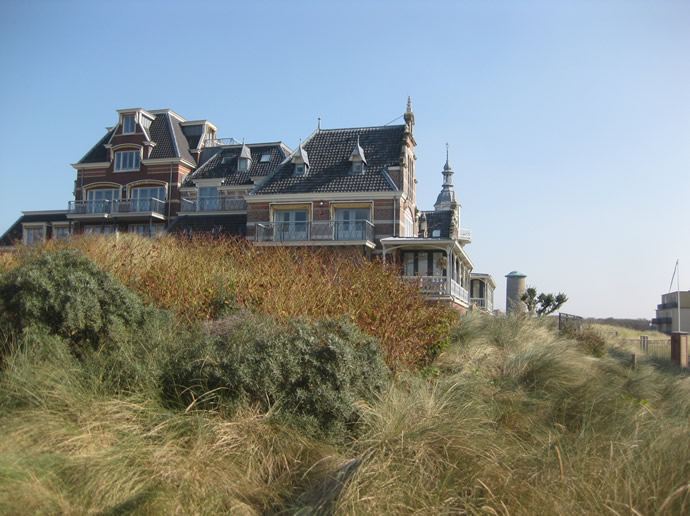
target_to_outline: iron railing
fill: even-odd
[[[219,197],[184,198],[181,199],[181,212],[198,212],[221,211],[226,211],[247,210],[247,202],[243,199]]]
[[[239,145],[243,143],[234,138],[210,138],[205,140],[205,147],[216,147],[226,145]]]
[[[98,215],[136,213],[156,213],[161,215],[165,215],[165,202],[154,198],[146,199],[106,200],[90,200],[70,201],[68,210],[70,214],[91,214]]]
[[[256,224],[256,241],[263,242],[326,241],[374,241],[374,225],[367,220],[343,221],[327,220],[329,221],[281,222],[262,222]]]

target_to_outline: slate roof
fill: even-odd
[[[196,148],[201,136],[186,137],[179,119],[166,111],[155,113],[155,117],[148,130],[151,140],[156,143],[150,154],[149,159],[181,158],[196,164],[196,160],[190,152],[190,148]],[[78,163],[97,163],[109,161],[105,144],[109,143],[117,127],[108,132]]]
[[[453,210],[443,210],[441,211],[427,211],[423,212],[426,217],[427,223],[427,237],[429,238],[450,238],[450,232],[451,222],[453,215]],[[432,234],[434,230],[440,230],[440,235],[436,237]]]
[[[207,160],[197,170],[186,177],[183,186],[193,186],[196,179],[223,178],[223,185],[254,185],[251,177],[266,176],[282,162],[291,151],[281,143],[271,143],[269,144],[252,144],[244,146],[251,151],[251,164],[249,170],[237,170],[238,162],[243,146],[239,145],[210,148],[202,153],[202,161]],[[260,157],[265,154],[270,154],[270,161],[262,163]]]
[[[34,213],[22,215],[0,238],[0,247],[8,246],[12,246],[17,242],[22,240],[23,236],[22,223],[38,223],[67,222],[67,212],[66,212],[48,213]]]
[[[209,233],[229,235],[245,235],[247,218],[246,214],[242,214],[222,215],[215,214],[211,215],[180,215],[176,217],[166,230],[170,233],[180,234],[193,233]]]
[[[114,133],[116,128],[114,128],[107,132],[105,136],[95,145],[89,151],[78,163],[97,163],[104,162],[108,160],[107,155],[107,151],[104,145],[108,142]]]
[[[386,172],[386,167],[399,165],[406,125],[394,126],[369,127],[342,129],[317,130],[302,145],[309,157],[310,166],[305,176],[293,177],[294,165],[289,158],[261,184],[253,191],[251,195],[307,193],[395,191],[398,189]],[[358,139],[368,162],[363,174],[350,174],[351,164],[350,158]]]

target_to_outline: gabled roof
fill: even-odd
[[[319,130],[313,133],[302,145],[309,157],[310,168],[307,175],[294,177],[294,164],[291,160],[287,160],[253,191],[252,195],[306,193],[396,191],[396,187],[386,172],[387,167],[399,166],[406,126],[402,125],[390,126]],[[361,147],[367,158],[367,166],[362,174],[350,175],[351,165],[350,158],[359,138]]]
[[[281,142],[273,143],[225,146],[212,148],[202,155],[202,160],[207,159],[197,170],[186,177],[183,186],[187,187],[192,186],[196,180],[201,179],[222,178],[222,184],[229,185],[253,185],[252,177],[261,177],[266,176],[282,162],[292,151]],[[237,171],[238,163],[243,147],[251,153],[250,170]],[[261,157],[266,154],[270,154],[269,162],[262,162]],[[212,153],[211,158],[205,157]]]
[[[152,150],[149,159],[181,158],[191,163],[196,163],[196,159],[191,155],[190,148],[197,148],[201,136],[187,136],[182,128],[183,119],[170,110],[160,110],[149,112],[154,118],[148,131],[151,140],[156,144]],[[106,134],[77,164],[108,162],[108,154],[105,145],[112,142],[117,126],[109,130]]]

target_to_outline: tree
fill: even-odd
[[[537,295],[537,289],[534,287],[529,287],[521,297],[521,301],[523,301],[527,307],[528,311],[531,315],[543,316],[551,314],[557,310],[569,300],[566,295],[562,293],[555,294],[546,294],[542,292]]]

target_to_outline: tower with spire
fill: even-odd
[[[446,142],[446,161],[442,173],[444,178],[441,190],[434,205],[435,211],[442,211],[449,210],[454,211],[457,222],[457,226],[460,227],[461,206],[457,201],[456,194],[452,180],[452,177],[454,173],[449,161],[449,146]]]

